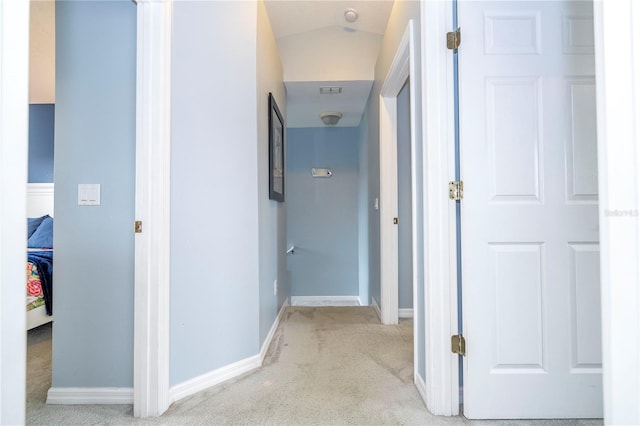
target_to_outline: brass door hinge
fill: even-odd
[[[457,201],[462,200],[463,196],[463,181],[452,181],[450,182],[449,183],[449,197],[451,200],[455,200]]]
[[[396,217],[394,217],[393,220],[393,224],[397,225],[399,223],[399,219]]]
[[[451,349],[452,353],[464,356],[466,355],[466,345],[464,337],[461,335],[454,335],[452,336],[451,337]]]
[[[461,31],[459,27],[456,31],[448,32],[447,35],[447,48],[451,50],[456,50],[460,46],[461,40]]]
[[[142,233],[142,221],[135,221],[134,224],[134,232],[137,233]]]

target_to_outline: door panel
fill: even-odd
[[[592,6],[589,2],[557,1],[524,2],[520,1],[474,2],[459,2],[459,18],[464,38],[459,50],[460,94],[461,174],[466,188],[462,204],[462,261],[464,334],[467,340],[464,377],[464,414],[470,418],[573,418],[602,416],[602,388],[601,381],[596,130]]]

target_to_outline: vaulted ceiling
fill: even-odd
[[[374,79],[374,69],[394,0],[264,0],[283,64],[285,85],[287,90],[287,127],[315,127],[324,126],[318,115],[325,111],[338,111],[344,115],[338,126],[343,127],[358,126]],[[320,87],[341,87],[340,94],[320,94]],[[354,10],[358,18],[352,22],[347,19],[350,14]]]

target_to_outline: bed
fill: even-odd
[[[27,252],[26,289],[27,329],[28,330],[53,321],[53,195],[53,184],[27,184],[28,247]]]

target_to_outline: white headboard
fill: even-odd
[[[54,183],[29,183],[27,186],[27,217],[39,217],[47,214],[53,217],[54,199]]]

